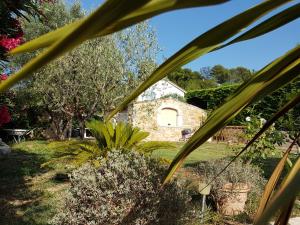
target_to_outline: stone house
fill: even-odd
[[[192,105],[186,103],[181,100],[186,92],[175,84],[168,80],[164,79],[156,83],[138,97],[136,101],[125,110],[119,114],[116,118],[117,121],[125,121],[130,123],[134,126],[141,128],[142,130],[150,132],[148,139],[150,140],[163,141],[178,141],[182,140],[182,131],[187,129],[194,131],[200,127],[206,118],[207,114],[204,110]]]

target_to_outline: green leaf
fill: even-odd
[[[293,98],[280,109],[279,108],[278,112],[273,115],[263,126],[255,135],[245,146],[239,153],[232,158],[228,164],[207,183],[207,186],[213,182],[216,179],[241,155],[261,136],[273,123],[291,109],[295,106],[300,102],[300,95],[298,95]],[[288,157],[287,155],[286,161],[291,168],[292,166],[292,162]],[[206,188],[205,186],[203,189]]]
[[[249,105],[249,104],[283,86],[294,79],[299,75],[300,63],[300,45],[268,65],[251,78],[248,82],[242,85],[234,93],[224,104],[214,111],[213,111],[209,117],[199,130],[195,133],[183,147],[171,164],[165,182],[169,180],[178,167],[182,164],[183,160],[194,150],[206,141],[210,137],[230,121],[243,109]]]
[[[261,216],[258,217],[254,224],[255,225],[263,225],[267,224],[270,219],[280,208],[282,212],[287,209],[288,209],[290,204],[300,191],[299,187],[300,179],[300,158],[298,158],[298,159],[288,175],[282,184],[270,200]]]
[[[276,14],[268,19],[257,25],[248,31],[229,42],[225,44],[214,50],[215,51],[235,43],[255,38],[259,36],[263,35],[276,29],[299,18],[300,16],[300,3],[297,4],[292,6],[277,14]]]
[[[283,4],[289,2],[286,0],[276,0],[270,1],[264,1],[264,2],[237,15],[213,28],[195,39],[172,56],[170,58],[154,71],[152,75],[148,78],[129,96],[108,116],[108,120],[112,118],[116,113],[123,110],[130,102],[136,98],[143,92],[152,85],[166,76],[171,72],[177,68],[184,65],[201,56],[219,47],[221,43],[227,40],[238,33],[243,29],[255,21],[268,12]]]
[[[168,11],[179,9],[212,5],[221,4],[230,0],[151,0],[146,4],[139,9],[114,22],[110,27],[106,27],[101,31],[96,32],[93,36],[93,38],[107,35],[120,30],[154,16]],[[79,20],[65,26],[54,31],[48,33],[26,43],[14,49],[9,53],[12,55],[32,51],[36,50],[41,48],[48,47],[61,39],[66,35],[72,32],[84,20]]]
[[[28,63],[19,71],[0,84],[0,91],[4,91],[15,84],[19,81],[25,78],[30,76],[32,73],[45,65],[60,56],[64,53],[71,50],[81,43],[87,39],[92,37],[95,33],[104,29],[128,14],[133,11],[139,8],[144,4],[148,2],[147,0],[133,1],[129,5],[127,0],[110,0],[106,2],[98,9],[76,26],[76,29],[73,29],[70,33],[65,36],[42,53],[33,59]]]
[[[300,136],[300,132],[298,136],[289,147],[277,165],[268,181],[268,182],[265,187],[264,192],[261,198],[259,207],[256,214],[256,218],[258,218],[261,216],[267,205],[276,186],[284,168],[288,158],[288,156],[293,147],[296,143],[296,141]],[[255,219],[255,220],[256,221],[258,219]]]
[[[120,146],[120,142],[122,134],[122,133],[124,129],[125,124],[122,122],[121,122],[117,124],[115,130],[115,147],[117,150]]]
[[[143,140],[149,136],[149,132],[139,131],[137,132],[133,132],[131,136],[129,141],[128,142],[128,147],[130,147]]]

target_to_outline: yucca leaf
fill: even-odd
[[[265,187],[264,192],[260,201],[260,204],[256,214],[256,218],[259,218],[262,214],[268,203],[281,175],[288,158],[288,156],[293,147],[296,143],[297,140],[300,136],[300,132],[297,137],[292,143],[287,150],[284,155],[279,162],[274,170]],[[253,220],[256,221],[256,220],[257,219]]]
[[[259,98],[268,94],[288,83],[294,79],[299,75],[300,63],[300,46],[297,47],[268,65],[260,71],[255,74],[246,84],[242,85],[242,88],[238,88],[224,104],[214,111],[211,114],[202,126],[188,141],[177,155],[170,166],[165,182],[169,180],[178,167],[182,164],[183,161],[191,152],[202,144],[215,133],[230,121],[243,109],[253,102],[259,99]]]
[[[229,163],[207,183],[207,186],[209,185],[216,179],[241,155],[261,136],[272,124],[287,112],[299,103],[300,103],[300,95],[298,95],[294,97],[279,110],[271,117],[255,135],[245,146],[240,152],[231,159]],[[289,165],[292,165],[290,160],[288,157],[286,160]],[[205,189],[206,187],[206,186],[202,188]]]
[[[227,40],[238,33],[243,29],[255,21],[268,12],[285,3],[290,2],[287,0],[268,0],[235,16],[213,28],[207,32],[201,35],[195,39],[172,56],[167,60],[160,66],[129,96],[108,116],[108,120],[114,116],[118,112],[123,110],[130,102],[136,98],[143,92],[152,85],[166,76],[171,72],[177,68],[184,65],[201,56],[219,47],[221,43]]]
[[[269,219],[280,209],[284,210],[284,209],[289,207],[289,205],[297,195],[300,191],[299,187],[300,181],[300,158],[298,158],[298,159],[291,170],[286,178],[283,182],[278,191],[276,191],[270,200],[261,216],[258,217],[254,224],[255,225],[263,225],[268,224]]]
[[[231,41],[225,44],[214,50],[215,51],[235,43],[251,39],[263,35],[276,29],[299,18],[300,16],[300,3],[297,4],[290,7],[262,22],[243,34],[235,38]]]
[[[102,36],[107,35],[120,30],[154,16],[168,11],[179,9],[212,5],[221,4],[230,0],[151,0],[146,4],[136,11],[131,13],[117,21],[109,27],[104,28],[103,30],[95,33],[92,37],[98,37]],[[74,22],[56,30],[48,33],[26,43],[14,49],[9,53],[12,55],[32,51],[36,50],[41,48],[48,47],[64,37],[64,36],[68,34],[80,24],[84,19]]]
[[[282,211],[275,222],[274,225],[286,225],[290,224],[288,222],[290,218],[293,208],[296,198],[292,199],[287,205],[287,207],[283,208],[282,207]]]
[[[129,5],[127,0],[108,0],[98,9],[76,26],[72,31],[39,55],[26,64],[22,69],[15,74],[11,76],[5,81],[0,83],[0,91],[4,91],[22,79],[26,78],[35,71],[42,67],[51,61],[60,56],[64,53],[71,50],[84,41],[89,38],[97,32],[102,30],[109,26],[134,10],[139,8],[143,5],[149,1],[149,0],[132,1]]]

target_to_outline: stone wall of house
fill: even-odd
[[[137,126],[143,130],[150,132],[148,140],[165,141],[180,141],[182,138],[181,130],[186,129],[190,129],[194,131],[200,127],[203,123],[207,115],[205,111],[199,108],[194,106],[171,98],[165,99],[160,99],[153,101],[147,101],[134,103],[131,109],[131,114],[130,119],[133,126]],[[177,122],[176,126],[163,126],[159,123],[161,114],[163,109],[171,109],[177,111]]]

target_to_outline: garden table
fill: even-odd
[[[12,136],[15,142],[16,143],[20,143],[23,138],[25,141],[25,136],[28,132],[30,130],[24,129],[2,129],[10,136]]]

